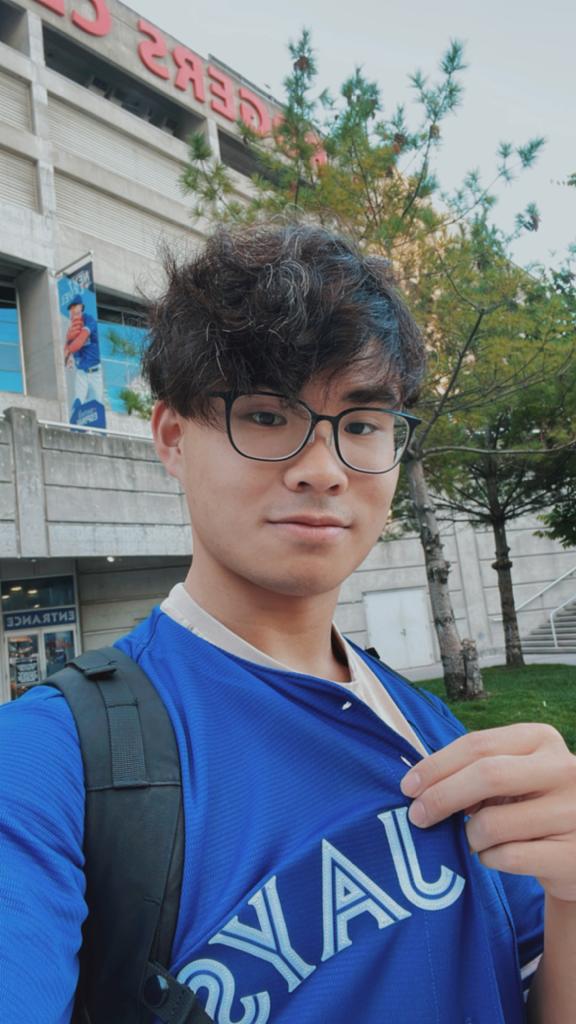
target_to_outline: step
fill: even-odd
[[[576,624],[569,625],[557,623],[555,625],[556,632],[560,632],[576,634]],[[540,635],[552,632],[552,627],[548,625],[549,626],[541,626],[532,631],[527,635]]]
[[[556,653],[560,654],[565,653],[576,653],[576,644],[569,644],[558,647],[554,647],[552,644],[548,645],[544,644],[528,644],[524,643],[522,646],[523,653]]]
[[[542,631],[531,633],[524,639],[532,638],[530,639],[545,639],[553,637],[553,633],[551,629],[546,631]],[[558,637],[569,638],[571,637],[576,638],[576,629],[564,630],[556,629],[556,634]]]
[[[531,633],[530,636],[521,638],[521,643],[529,642],[532,640],[536,643],[554,643],[553,633]],[[557,638],[559,642],[568,643],[576,643],[576,633],[557,633]]]

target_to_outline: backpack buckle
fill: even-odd
[[[99,650],[85,652],[68,662],[68,664],[78,668],[83,674],[87,678],[91,680],[105,679],[113,675],[117,669],[117,662]]]

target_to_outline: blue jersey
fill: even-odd
[[[81,370],[86,371],[100,364],[100,356],[98,336],[98,325],[95,318],[89,314],[84,314],[83,318],[84,326],[90,332],[89,337],[85,344],[77,351],[73,353],[76,368]]]
[[[520,970],[542,951],[543,892],[535,880],[490,872],[469,853],[461,815],[421,832],[409,823],[399,781],[421,755],[359,700],[334,683],[245,661],[213,646],[157,610],[119,646],[138,661],[163,697],[175,728],[182,765],[185,824],[185,860],[180,910],[170,969],[196,992],[216,1024],[347,1024],[355,1020],[376,1024],[519,1024],[525,1020]],[[0,901],[4,908],[0,944],[0,1004],[15,1019],[61,1024],[68,1021],[77,972],[75,960],[85,908],[82,872],[82,766],[73,720],[63,697],[41,686],[0,713],[0,752],[0,779],[5,790],[0,799],[0,819],[6,826],[1,850]],[[454,740],[463,730],[439,700],[422,696],[390,671],[369,662],[430,752]]]

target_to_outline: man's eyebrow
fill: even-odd
[[[400,403],[400,398],[399,391],[392,385],[381,384],[373,385],[360,385],[347,392],[343,397],[342,401],[349,402],[361,405],[365,403],[371,403],[378,402],[384,405],[395,406]]]

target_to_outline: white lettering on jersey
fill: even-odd
[[[270,1014],[270,997],[267,991],[239,998],[245,1012],[241,1018],[235,1017],[232,1022],[231,1011],[235,996],[235,978],[227,967],[215,960],[209,959],[199,959],[187,965],[178,973],[177,980],[197,993],[204,988],[208,994],[205,1008],[208,1015],[218,1024],[267,1024]]]
[[[272,964],[286,980],[290,993],[299,986],[303,980],[315,970],[315,966],[306,963],[293,948],[290,942],[285,920],[276,887],[276,877],[274,876],[247,902],[256,910],[259,928],[243,924],[236,915],[210,940],[210,944],[221,943],[246,952]]]
[[[377,815],[384,825],[400,886],[404,895],[416,907],[426,910],[444,910],[460,897],[465,885],[465,879],[442,864],[437,882],[426,882],[423,878],[407,817],[408,808],[402,807]]]
[[[376,919],[379,930],[410,916],[410,912],[402,907],[355,864],[326,840],[322,842],[323,911],[324,947],[321,961],[327,960],[351,944],[348,932],[348,924],[351,919],[363,913],[369,913]]]
[[[381,929],[412,916],[412,912],[401,905],[360,868],[327,840],[322,841],[322,881],[323,945],[322,962],[352,945],[348,932],[349,921],[362,914],[369,913]],[[287,983],[289,992],[294,991],[317,968],[302,959],[292,946],[278,893],[275,875],[247,901],[256,912],[259,927],[243,924],[236,914],[209,940],[209,944],[224,944],[271,963]],[[384,826],[399,886],[406,899],[416,908],[434,911],[446,909],[460,897],[465,886],[465,879],[442,864],[436,881],[428,882],[423,877],[408,819],[408,808],[404,806],[377,815]],[[203,988],[207,993],[206,1011],[217,1024],[268,1024],[271,1008],[270,994],[267,990],[239,998],[245,1014],[232,1022],[231,1013],[236,994],[236,981],[231,971],[217,960],[202,958],[189,963],[178,973],[178,980],[197,992]]]

